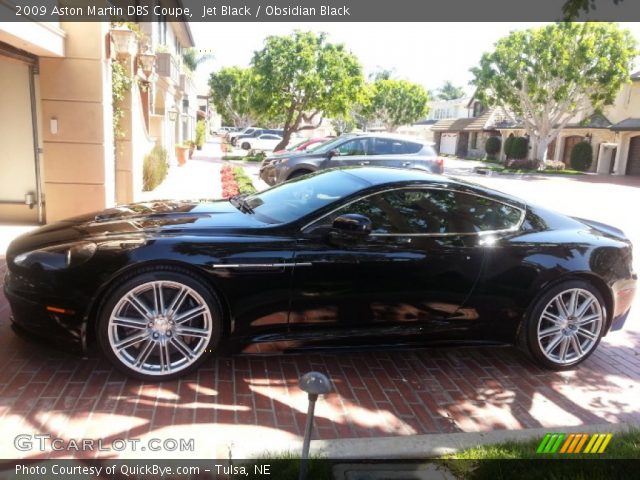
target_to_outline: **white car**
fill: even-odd
[[[281,136],[273,134],[262,134],[254,138],[244,138],[239,141],[240,145],[242,149],[249,150],[254,150],[271,151],[281,142],[282,138]]]
[[[255,127],[248,127],[240,131],[230,132],[227,134],[227,138],[229,142],[233,145],[235,145],[235,141],[238,136],[243,135],[247,135],[251,134],[257,130],[259,128]]]

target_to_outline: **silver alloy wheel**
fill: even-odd
[[[546,358],[559,365],[566,365],[574,363],[588,355],[598,342],[603,324],[603,311],[599,301],[595,295],[586,289],[578,288],[572,288],[561,292],[548,302],[540,317],[537,328],[537,340],[541,351]]]
[[[108,333],[109,344],[113,352],[122,363],[134,371],[148,375],[163,375],[179,372],[190,366],[204,354],[212,336],[212,320],[210,308],[201,295],[192,288],[178,282],[162,280],[144,283],[131,290],[120,299],[113,309],[109,318]]]

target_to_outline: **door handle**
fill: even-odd
[[[411,162],[404,162],[403,161],[402,166],[406,167],[411,165]]]
[[[363,161],[358,163],[360,164],[358,165],[368,165],[371,163],[368,161]]]

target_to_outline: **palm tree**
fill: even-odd
[[[183,63],[189,70],[193,72],[197,69],[199,65],[205,62],[214,58],[214,55],[210,53],[201,54],[196,48],[188,48],[183,51],[182,56]]]
[[[454,86],[451,81],[446,81],[442,87],[438,91],[438,98],[442,100],[452,100],[464,97],[465,93],[463,88]]]

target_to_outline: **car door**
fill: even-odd
[[[482,218],[501,215],[516,223],[522,211],[498,202],[459,191],[436,188],[398,188],[374,194],[345,206],[305,227],[301,232],[296,249],[296,263],[307,264],[311,268],[295,269],[289,325],[292,333],[304,333],[313,328],[326,333],[324,338],[361,339],[375,337],[382,339],[390,336],[399,336],[409,343],[426,338],[431,339],[465,337],[472,331],[481,331],[483,323],[475,310],[467,308],[467,303],[481,274],[486,247],[483,242],[489,232],[501,231],[491,221]],[[368,217],[372,223],[372,235],[357,241],[340,243],[332,239],[332,222],[338,215],[354,213]]]
[[[365,166],[371,164],[371,156],[373,148],[373,142],[371,137],[354,137],[341,144],[331,151],[335,153],[328,159],[328,168],[337,167],[342,167]]]
[[[401,168],[414,168],[415,154],[421,150],[422,145],[418,143],[387,137],[376,137],[373,148],[374,160],[372,164],[378,166]]]

